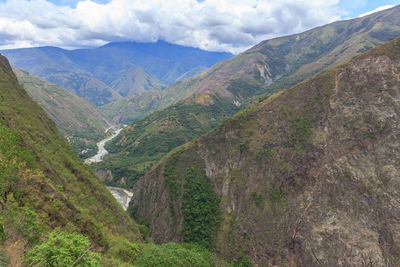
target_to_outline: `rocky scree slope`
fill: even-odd
[[[239,55],[234,58],[220,62],[207,71],[196,76],[182,81],[162,90],[162,94],[150,96],[144,95],[132,97],[134,103],[124,102],[124,107],[117,108],[119,118],[124,117],[123,112],[130,113],[125,108],[130,110],[139,105],[139,110],[143,109],[147,110],[148,106],[159,108],[159,97],[165,105],[182,98],[176,98],[176,94],[186,99],[135,122],[124,130],[120,135],[107,145],[107,149],[112,153],[99,168],[111,170],[112,176],[108,177],[114,185],[130,186],[153,164],[172,149],[206,133],[262,95],[267,95],[303,80],[321,69],[340,63],[377,45],[394,38],[400,34],[400,6],[361,18],[333,23],[298,34],[266,41]]]
[[[289,89],[280,92],[240,113],[210,133],[173,151],[134,186],[134,196],[130,208],[138,221],[150,225],[155,242],[178,241],[198,241],[197,237],[207,238],[209,244],[229,260],[243,253],[248,254],[256,265],[313,266],[364,266],[395,266],[400,264],[400,206],[398,200],[400,196],[400,164],[398,156],[400,152],[400,37],[353,59],[343,65],[323,71],[311,78]],[[217,201],[220,212],[203,208],[206,202],[209,208],[215,206],[215,198],[209,189],[218,196]]]
[[[89,237],[92,243],[91,249],[100,252],[107,254],[115,239],[141,240],[136,224],[131,220],[109,192],[98,180],[94,173],[72,152],[58,131],[55,124],[38,104],[34,102],[18,82],[6,58],[1,55],[0,60],[0,205],[0,248],[1,254],[7,253],[11,266],[20,266],[24,252],[36,244],[52,230],[58,228],[64,231],[81,233]]]

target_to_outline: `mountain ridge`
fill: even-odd
[[[134,197],[130,206],[137,221],[150,223],[155,242],[182,241],[193,235],[200,236],[205,233],[216,236],[215,245],[217,251],[229,260],[246,253],[256,265],[318,266],[359,265],[369,261],[372,266],[387,266],[388,262],[395,265],[400,263],[399,243],[396,237],[400,227],[397,217],[399,207],[391,204],[399,196],[399,161],[397,156],[399,149],[399,104],[397,100],[400,93],[400,37],[354,58],[346,63],[322,71],[310,78],[290,88],[284,90],[244,110],[209,133],[172,151],[156,166],[133,186]],[[212,232],[205,220],[193,222],[192,218],[196,203],[189,202],[188,197],[193,196],[191,189],[196,183],[209,188],[220,197],[219,205],[221,222],[217,232]],[[194,223],[198,232],[190,231],[185,227]],[[199,212],[199,216],[216,216],[204,210]]]
[[[162,90],[162,96],[176,92],[185,99],[164,97],[162,101],[170,106],[133,123],[123,131],[111,142],[107,144],[107,148],[111,153],[98,168],[105,168],[113,171],[113,181],[117,183],[120,179],[135,181],[142,171],[143,166],[149,166],[155,163],[170,150],[207,132],[251,103],[256,102],[266,96],[297,83],[314,74],[321,69],[338,64],[384,41],[388,38],[393,37],[393,33],[400,35],[400,5],[393,8],[364,17],[330,24],[298,34],[265,41],[258,45],[233,58],[220,62],[201,74],[179,82]],[[121,114],[136,107],[134,103],[138,103],[147,96],[144,92],[139,98],[133,98],[132,106],[126,105],[126,109],[120,106],[112,111]],[[153,105],[153,101],[143,103]],[[106,108],[113,108],[112,104]],[[120,114],[119,119],[124,116]]]
[[[121,98],[119,92],[123,92],[122,96],[149,89],[159,89],[185,75],[195,74],[199,71],[212,65],[221,60],[233,56],[228,53],[210,52],[194,48],[159,42],[152,44],[144,43],[126,42],[124,43],[112,43],[98,48],[88,49],[67,50],[55,47],[46,47],[28,48],[0,51],[9,58],[12,64],[19,68],[64,87],[98,106],[112,102]],[[121,82],[121,72],[125,72],[135,67],[139,77],[129,75]],[[129,81],[136,78],[135,84]],[[115,85],[122,85],[126,85],[122,88]],[[148,76],[144,79],[140,77]]]

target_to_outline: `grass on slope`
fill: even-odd
[[[25,89],[28,93],[47,113],[55,122],[62,135],[66,137],[75,153],[84,158],[94,155],[97,151],[97,146],[94,144],[105,137],[105,131],[110,127],[110,123],[99,113],[93,105],[82,98],[77,96],[65,89],[42,79],[36,77],[16,68],[13,68],[14,73],[16,74],[19,82],[23,84]],[[84,153],[81,151],[87,151]]]
[[[0,203],[1,207],[0,220],[4,229],[4,246],[13,265],[13,261],[17,261],[24,251],[40,241],[51,229],[60,228],[64,231],[81,233],[89,237],[92,243],[92,249],[106,254],[116,239],[125,238],[130,241],[141,240],[136,224],[127,215],[90,169],[72,152],[64,140],[59,134],[54,122],[47,115],[41,107],[33,101],[19,84],[6,59],[1,56],[0,61],[0,140],[0,159],[1,190]]]

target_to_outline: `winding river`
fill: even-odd
[[[109,141],[116,137],[123,129],[124,128],[121,128],[116,131],[115,131],[113,135],[105,139],[104,139],[97,143],[98,151],[99,152],[95,155],[91,157],[86,159],[85,162],[88,163],[100,162],[104,156],[108,154],[108,152],[105,148],[105,144]]]
[[[127,210],[130,201],[133,195],[133,193],[127,190],[122,188],[114,187],[107,186],[107,188],[123,208],[125,210]],[[98,151],[98,153],[92,157],[89,158],[84,161],[88,164],[96,162],[101,162],[103,157],[108,154],[108,152],[105,148],[105,144],[109,141],[116,137],[123,129],[125,126],[124,127],[117,130],[115,132],[113,135],[105,139],[104,139],[97,143]]]

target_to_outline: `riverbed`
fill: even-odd
[[[109,141],[116,137],[123,129],[124,128],[121,128],[116,131],[115,131],[113,135],[105,139],[104,139],[97,143],[98,151],[99,152],[95,155],[91,157],[86,159],[85,162],[91,164],[89,163],[101,162],[103,157],[108,154],[108,152],[105,148],[105,144]]]
[[[124,210],[127,210],[130,201],[133,195],[133,193],[127,190],[122,188],[114,187],[107,186],[107,188],[115,198],[119,204],[123,207]],[[123,129],[126,125],[124,125],[124,127],[119,129],[115,131],[113,135],[105,139],[104,139],[97,143],[98,151],[98,153],[92,157],[89,158],[84,161],[88,164],[96,162],[101,162],[104,156],[108,154],[108,152],[105,148],[105,144],[109,141],[116,137]]]

